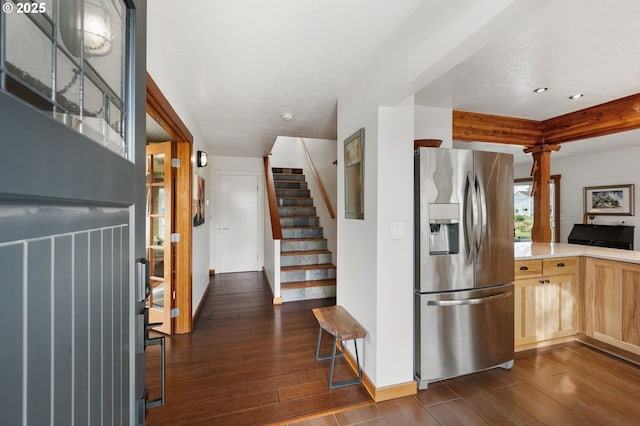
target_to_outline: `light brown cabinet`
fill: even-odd
[[[601,341],[640,355],[640,265],[623,262],[611,261],[592,258],[587,258],[585,268],[584,292],[585,304],[585,334]]]
[[[515,291],[514,297],[515,305],[514,309],[515,347],[521,349],[542,341],[575,335],[577,328],[577,257],[565,258],[536,259],[515,262],[515,273],[516,279],[514,283]]]

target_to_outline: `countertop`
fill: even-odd
[[[609,260],[620,261],[640,264],[640,251],[636,251],[617,249],[562,243],[541,243],[517,242],[514,249],[515,259],[521,260],[562,257],[585,256]]]

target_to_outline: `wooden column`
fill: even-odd
[[[533,157],[533,164],[531,174],[533,178],[534,217],[531,237],[533,242],[551,242],[552,236],[550,218],[550,190],[549,186],[550,178],[550,160],[551,152],[560,150],[560,146],[543,144],[524,149],[524,153],[531,153]]]

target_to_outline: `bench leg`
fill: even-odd
[[[335,357],[343,357],[344,355],[342,352],[337,355],[327,355],[321,356],[320,354],[321,338],[322,340],[323,328],[319,326],[319,331],[318,335],[316,351],[316,360],[324,360],[331,359]],[[334,349],[336,344],[336,339],[334,337]]]
[[[358,370],[358,378],[354,380],[349,380],[338,382],[333,383],[333,378],[334,366],[336,355],[337,338],[334,336],[333,352],[333,356],[331,360],[331,364],[329,378],[329,387],[334,388],[351,385],[358,384],[362,383],[362,371],[359,362],[359,357],[358,352],[357,343],[356,339],[353,339],[355,347],[356,357],[356,362]],[[340,356],[344,356],[344,348],[343,349]],[[341,341],[342,345],[344,346],[344,342]]]
[[[333,375],[335,363],[335,359],[344,356],[344,349],[338,354],[336,354],[337,350],[337,337],[334,336],[333,346],[331,355],[321,356],[319,355],[323,330],[320,326],[318,337],[316,351],[316,360],[322,360],[331,359],[331,363],[329,375],[329,387],[334,388],[362,383],[362,370],[360,366],[357,343],[356,339],[353,339],[355,347],[356,361],[358,372],[358,378],[354,380],[349,380],[333,383]],[[340,342],[344,345],[344,342]]]

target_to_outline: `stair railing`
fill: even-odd
[[[278,204],[272,170],[269,164],[269,157],[264,157],[264,162],[265,176],[267,187],[267,193],[272,231],[272,236],[274,240],[278,240],[282,239],[282,235],[280,219],[279,215]]]
[[[311,158],[310,154],[306,145],[303,138],[299,138],[303,148],[306,157],[315,180],[322,197],[325,205],[330,216],[333,220],[335,218],[335,214],[323,185]]]

